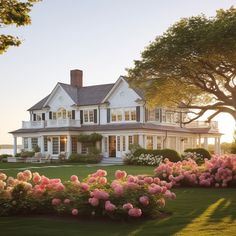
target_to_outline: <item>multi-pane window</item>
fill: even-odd
[[[106,153],[108,150],[108,138],[106,136],[104,139],[104,147]]]
[[[31,138],[31,142],[32,148],[33,150],[37,145],[38,147],[38,138]]]
[[[70,111],[67,112],[68,119],[72,119],[72,112]]]
[[[54,112],[52,114],[52,119],[55,120],[57,119],[57,114],[58,113]]]
[[[117,151],[120,151],[120,136],[117,136]]]
[[[88,147],[87,143],[81,143],[81,153],[83,154],[87,154],[88,152]]]
[[[46,136],[45,138],[44,136],[44,151],[47,152],[48,150],[48,146],[47,141],[48,141]]]
[[[157,138],[157,149],[161,149],[162,147],[162,139],[159,135]]]
[[[160,119],[160,109],[156,108],[154,109],[148,109],[148,120],[151,121],[159,121]]]
[[[59,138],[57,137],[53,137],[52,140],[52,154],[59,154]]]
[[[146,139],[146,147],[147,149],[151,149],[152,151],[153,147],[153,136],[147,136]]]
[[[67,113],[65,109],[62,110],[62,115],[63,119],[66,119],[67,117]]]
[[[94,111],[93,110],[89,110],[89,122],[94,122]]]
[[[84,110],[83,115],[84,113],[84,123],[93,123],[94,121],[94,110]]]
[[[128,136],[128,141],[129,145],[133,144],[133,136]]]
[[[136,120],[136,112],[137,111],[133,110],[131,112],[131,120],[134,121]]]
[[[129,111],[125,111],[125,121],[129,121],[130,119],[130,115]]]
[[[127,137],[123,136],[123,141],[122,139],[123,143],[123,151],[127,150],[126,149],[126,138]]]
[[[67,137],[61,136],[60,139],[60,152],[65,152],[66,138]]]
[[[77,138],[75,137],[71,137],[72,153],[77,153]]]
[[[125,109],[111,109],[111,120],[112,122],[129,121],[136,121],[136,109],[134,108],[129,108]]]
[[[24,149],[28,149],[28,138],[23,138],[23,145]]]
[[[134,139],[133,143],[135,144],[139,144],[139,135],[134,135]]]

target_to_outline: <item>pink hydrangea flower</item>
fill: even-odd
[[[110,211],[114,211],[117,207],[109,201],[106,201],[105,204],[105,210]]]
[[[94,205],[94,207],[99,205],[99,199],[98,199],[94,197],[90,198],[89,197],[88,201],[93,207]]]
[[[124,171],[118,170],[115,172],[115,178],[118,179],[122,179],[126,177],[127,175],[128,174]]]
[[[123,205],[122,208],[126,210],[132,209],[133,207],[134,206],[130,203],[127,203]]]
[[[71,181],[73,182],[77,182],[78,181],[78,177],[76,175],[72,175],[70,178]]]
[[[78,216],[78,209],[74,209],[76,208],[72,209],[72,215],[76,216],[77,214]]]
[[[149,203],[149,198],[146,196],[141,196],[139,199],[139,201],[142,205],[147,206]]]
[[[71,200],[70,202],[70,199],[66,198],[68,199],[64,199],[64,204],[68,204],[66,205],[70,204]]]
[[[142,210],[138,208],[131,208],[130,210],[129,208],[128,215],[132,217],[137,217],[137,218],[141,216],[142,214]]]
[[[61,199],[55,198],[53,199],[52,200],[52,205],[57,206],[61,204]]]

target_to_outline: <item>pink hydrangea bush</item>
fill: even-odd
[[[137,176],[129,175],[124,171],[116,170],[114,180],[108,181],[106,171],[101,169],[90,175],[85,179],[80,181],[76,175],[72,175],[69,180],[63,183],[59,178],[50,179],[36,172],[32,173],[28,170],[18,173],[16,178],[8,177],[4,174],[0,172],[0,215],[31,214],[45,213],[54,214],[80,216],[89,216],[96,217],[106,216],[113,219],[135,218],[146,217],[156,217],[162,212],[165,205],[166,200],[176,198],[175,194],[171,191],[172,183],[162,180],[157,177]]]
[[[221,187],[236,186],[236,155],[224,155],[220,156],[213,156],[210,160],[206,159],[202,165],[198,166],[194,160],[190,159],[175,163],[171,162],[167,159],[159,166],[155,169],[155,173],[160,179],[169,181],[174,186],[191,186],[214,187]]]

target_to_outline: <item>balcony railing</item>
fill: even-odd
[[[27,129],[41,128],[58,127],[81,127],[80,120],[62,119],[57,119],[59,120],[55,120],[39,121],[22,121],[22,128]]]
[[[212,121],[209,123],[210,122],[200,121],[194,121],[190,123],[185,125],[185,127],[190,128],[211,128],[213,130],[218,131],[218,122],[216,121]]]
[[[79,127],[81,126],[80,121],[80,120],[63,119],[57,119],[59,120],[48,120],[46,123],[46,127]]]
[[[45,122],[43,121],[22,121],[22,128],[26,129],[39,128],[44,128],[45,126]]]

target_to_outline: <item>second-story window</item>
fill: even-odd
[[[84,115],[84,123],[93,123],[94,121],[94,110],[84,110],[83,115],[84,113],[83,117]]]
[[[136,121],[136,109],[134,108],[130,108],[120,109],[114,108],[116,109],[111,109],[111,122],[115,122],[128,121]]]

